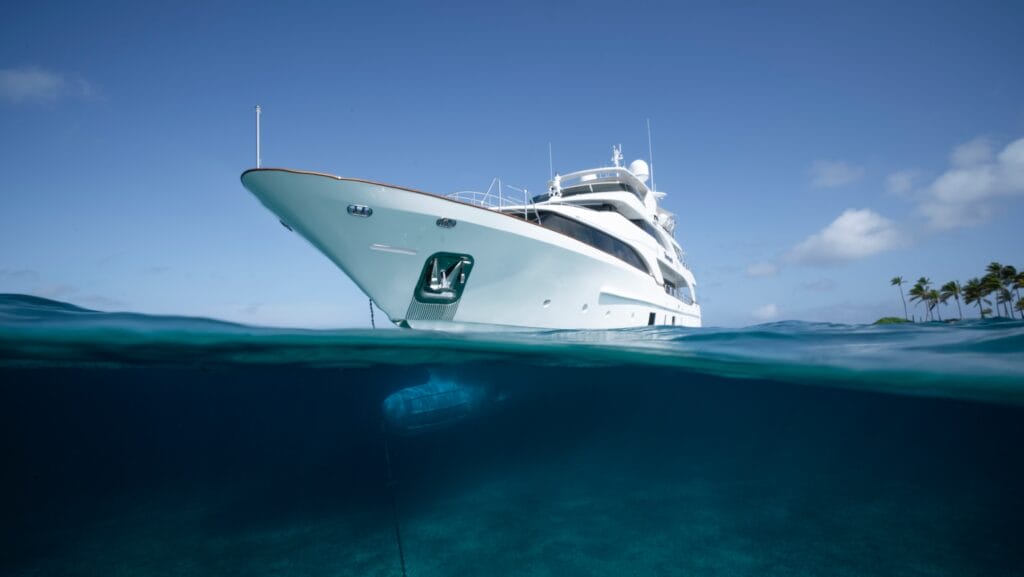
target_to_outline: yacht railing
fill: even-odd
[[[501,211],[510,207],[521,207],[525,219],[528,217],[530,209],[534,203],[526,189],[521,189],[507,185],[502,186],[501,180],[495,177],[486,191],[477,191],[467,190],[455,192],[445,195],[446,198],[489,209]],[[503,188],[509,188],[522,195],[507,195],[503,193]]]
[[[539,220],[540,216],[537,211],[534,201],[526,190],[513,187],[506,183],[503,188],[501,178],[490,179],[490,185],[485,192],[473,191],[461,191],[444,196],[450,199],[480,207],[501,212],[510,213],[514,212],[505,210],[507,208],[515,208],[514,215],[518,216],[521,208],[523,220],[530,221],[529,216],[530,208],[534,213],[535,218]],[[503,193],[503,189],[510,189],[522,195],[521,201],[516,194],[511,197],[507,196]]]
[[[452,193],[445,195],[447,198],[465,203],[487,208],[502,208],[504,204],[503,199],[497,195],[486,192],[467,190]]]

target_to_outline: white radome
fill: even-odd
[[[633,173],[640,181],[646,184],[650,175],[650,170],[647,162],[642,159],[635,159],[629,166],[629,171]]]

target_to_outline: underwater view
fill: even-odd
[[[1024,321],[999,319],[872,326],[779,322],[739,329],[658,328],[459,335],[397,330],[294,330],[259,328],[202,319],[98,312],[35,297],[2,294],[0,305],[0,575],[403,575],[896,575],[961,576],[1024,575]]]

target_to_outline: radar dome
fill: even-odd
[[[646,183],[650,174],[648,163],[642,159],[635,159],[628,167],[629,171],[635,175],[640,181]]]

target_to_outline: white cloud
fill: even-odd
[[[978,225],[988,221],[994,213],[994,209],[991,205],[978,203],[946,203],[929,200],[919,206],[918,212],[926,218],[930,226],[936,229],[945,230]]]
[[[0,97],[12,103],[18,103],[28,101],[52,101],[57,99],[64,85],[64,79],[51,72],[36,68],[23,68],[21,69],[8,69],[0,70]]]
[[[0,100],[15,104],[34,102],[53,102],[64,96],[72,96],[84,98],[92,98],[97,96],[97,92],[93,85],[77,75],[67,76],[36,67],[24,67],[16,69],[0,69]]]
[[[868,209],[848,209],[821,231],[812,235],[793,248],[788,255],[789,259],[795,262],[807,264],[832,264],[855,260],[898,247],[903,242],[894,222]]]
[[[951,154],[950,159],[953,165],[959,167],[970,167],[991,162],[992,158],[992,145],[989,139],[985,137],[980,137],[956,147]]]
[[[952,167],[937,178],[926,190],[918,209],[926,218],[931,226],[938,229],[949,229],[979,224],[988,220],[996,211],[997,198],[1024,194],[1024,137],[1008,144],[998,155],[993,156],[990,143],[984,139],[977,139],[959,146],[951,154]]]
[[[756,320],[762,322],[773,320],[779,316],[779,307],[775,303],[771,304],[767,304],[756,309],[751,312],[751,316]]]
[[[890,174],[886,179],[886,189],[891,193],[900,196],[904,196],[911,192],[916,181],[920,176],[917,170],[903,170]]]
[[[861,167],[857,167],[843,161],[820,160],[814,163],[810,169],[810,173],[812,180],[812,186],[820,188],[834,188],[850,184],[858,180],[863,177],[865,170]]]
[[[756,278],[774,276],[778,271],[778,267],[776,264],[769,262],[761,262],[748,266],[745,272],[747,276],[752,278]]]

